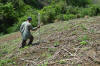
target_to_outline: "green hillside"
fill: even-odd
[[[100,66],[100,16],[95,16],[97,17],[90,17],[75,19],[67,21],[61,21],[54,23],[42,26],[40,29],[41,37],[41,42],[42,43],[38,44],[38,39],[39,33],[38,35],[39,29],[36,31],[32,31],[32,35],[36,38],[35,39],[32,46],[26,46],[25,48],[21,49],[19,49],[21,41],[21,37],[19,32],[17,32],[10,34],[5,35],[1,37],[0,38],[0,66],[70,66],[74,65],[79,66],[85,65],[86,66]]]
[[[1,28],[0,32],[0,36],[7,34],[13,33],[14,32],[19,31],[19,28],[22,22],[23,22],[28,19],[27,18],[28,16],[32,17],[32,24],[34,27],[37,26],[38,18],[37,20],[38,13],[41,13],[41,21],[43,24],[47,24],[52,23],[56,20],[61,21],[65,21],[73,19],[81,18],[87,16],[87,15],[90,16],[96,16],[100,15],[100,5],[94,4],[93,5],[92,0],[15,0],[17,1],[13,0],[0,0],[0,28]],[[98,3],[97,1],[96,3]]]

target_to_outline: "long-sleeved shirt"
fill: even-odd
[[[22,37],[23,40],[28,40],[26,39],[30,38],[31,34],[30,30],[34,30],[38,27],[33,28],[33,26],[31,25],[32,24],[27,21],[26,21],[24,22],[23,22],[20,28],[20,30]]]

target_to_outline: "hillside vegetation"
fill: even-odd
[[[13,0],[0,0],[0,28],[1,28],[0,32],[0,36],[2,36],[2,35],[18,31],[20,26],[22,22],[26,20],[28,16],[32,17],[32,24],[33,26],[37,26],[38,18],[37,20],[38,13],[41,13],[41,22],[43,22],[43,24],[53,23],[55,21],[59,21],[63,20],[61,21],[67,20],[80,18],[86,16],[86,15],[91,16],[95,16],[100,15],[100,7],[99,3],[97,6],[97,4],[93,4],[93,1],[91,0],[15,0],[17,1]]]
[[[19,49],[19,48],[21,41],[21,37],[19,32],[17,32],[0,37],[0,66],[70,66],[74,65],[79,66],[100,66],[100,16],[96,16],[98,17],[90,17],[75,19],[67,21],[62,21],[46,25],[42,26],[40,29],[41,36],[41,40],[40,44],[37,43],[38,39],[39,33],[38,35],[39,30],[35,31],[32,32],[32,34],[35,38],[35,39],[32,46],[26,46],[25,48],[21,49]]]

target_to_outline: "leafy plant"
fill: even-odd
[[[55,42],[54,45],[55,47],[59,46],[59,42]]]
[[[91,1],[93,0],[66,0],[67,4],[70,5],[74,6],[85,7],[93,2]]]
[[[64,60],[60,60],[59,63],[61,64],[65,64],[67,62]]]
[[[94,29],[90,29],[91,34],[92,33],[95,33],[95,30]]]
[[[0,60],[0,66],[3,66],[9,64],[7,63],[17,64],[14,62],[12,61],[14,60],[8,59],[4,60]]]
[[[53,48],[48,48],[48,51],[51,52],[55,51],[57,49]]]
[[[83,30],[87,30],[86,26],[82,24],[80,26]]]
[[[38,66],[48,66],[48,62],[44,62],[44,64],[38,64]]]
[[[84,35],[84,36],[78,38],[78,40],[83,41],[89,40],[89,39],[88,35]]]
[[[77,18],[76,15],[72,14],[66,15],[68,14],[64,14],[64,20],[68,20],[72,19]]]
[[[81,45],[85,45],[89,43],[86,41],[81,41],[80,43]]]

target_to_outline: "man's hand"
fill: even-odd
[[[38,25],[37,28],[40,28],[40,25]]]

